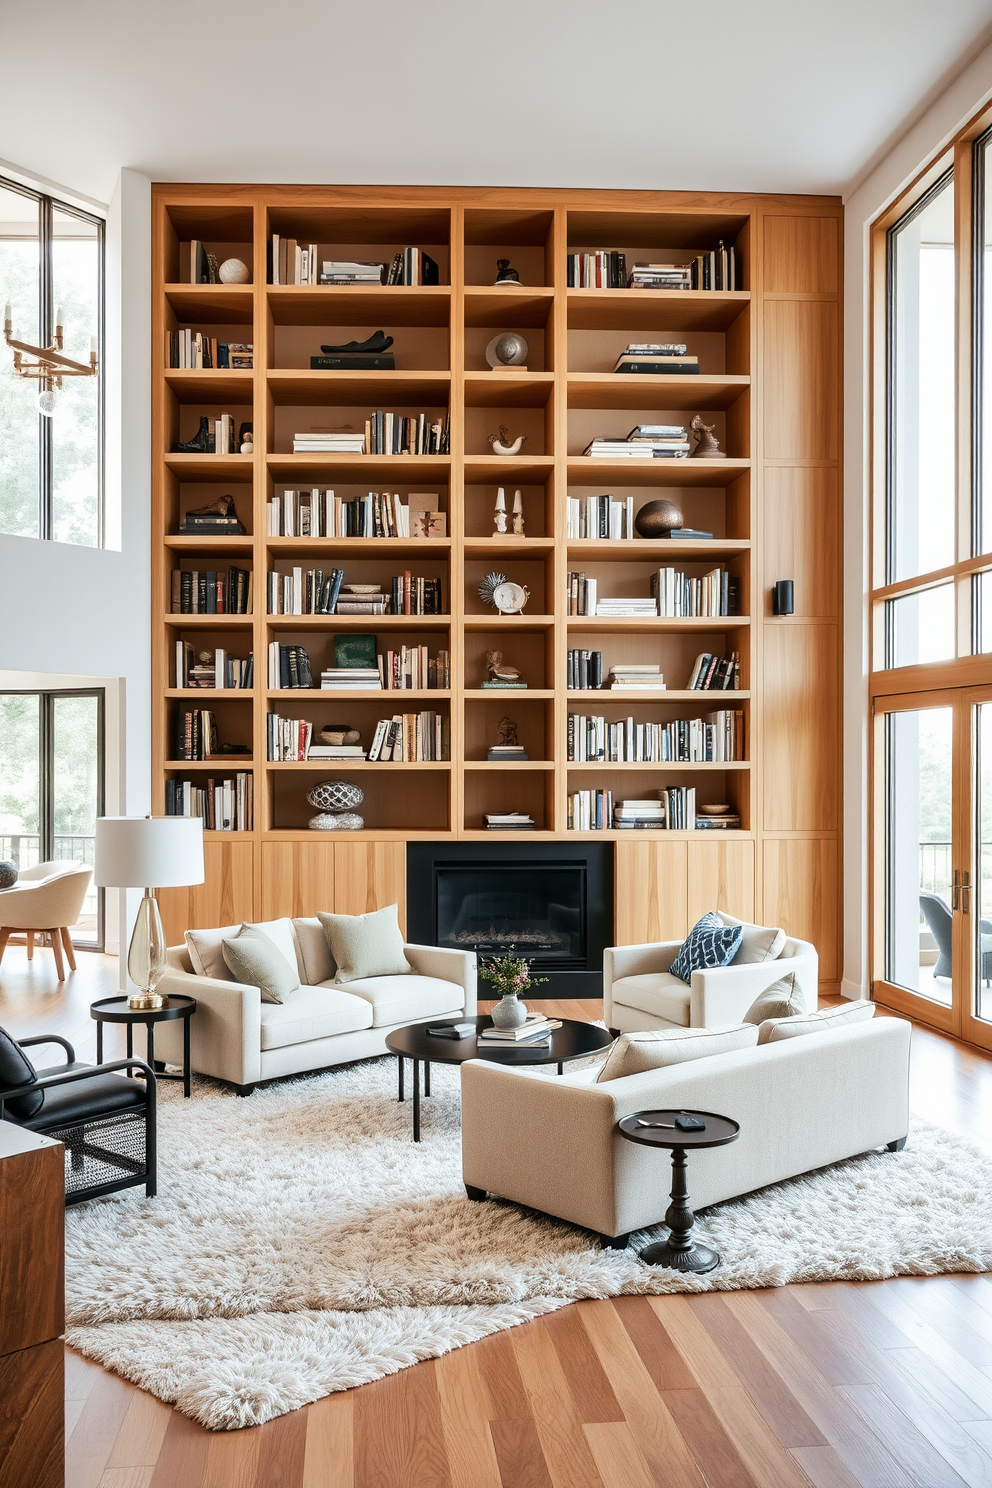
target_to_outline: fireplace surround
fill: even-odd
[[[407,846],[407,930],[409,941],[475,951],[481,961],[493,956],[522,955],[531,961],[533,974],[549,978],[540,995],[563,999],[602,996],[602,952],[613,940],[613,844],[507,843],[413,843]]]

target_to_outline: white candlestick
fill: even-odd
[[[513,507],[512,509],[514,514],[522,513],[522,493],[520,489],[516,489],[514,496]]]
[[[495,509],[498,511],[506,511],[505,490],[501,486],[498,490]]]
[[[55,325],[57,330],[63,327],[62,307],[57,305],[55,308]]]
[[[5,322],[10,322],[12,318],[12,303],[6,302],[4,309],[4,318]]]
[[[92,357],[98,354],[98,337],[92,336],[90,342],[90,350]]]

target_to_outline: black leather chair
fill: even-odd
[[[146,1196],[155,1196],[157,1183],[156,1074],[144,1060],[129,1058],[95,1066],[77,1063],[72,1045],[59,1035],[47,1035],[16,1041],[0,1027],[0,1118],[64,1143],[67,1206],[144,1183]],[[37,1070],[23,1050],[30,1046],[59,1044],[67,1055],[64,1065]],[[120,1073],[134,1070],[138,1077]]]

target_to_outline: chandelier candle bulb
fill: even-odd
[[[63,329],[63,320],[62,307],[57,305],[55,308],[54,321],[57,333]]]

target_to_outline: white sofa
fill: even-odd
[[[807,941],[787,937],[777,959],[692,971],[690,986],[668,971],[683,942],[678,941],[614,947],[604,950],[604,1018],[608,1027],[623,1032],[662,1030],[681,1026],[715,1028],[740,1022],[756,997],[788,973],[794,971],[809,1010],[816,1010],[818,995],[818,959],[815,947]]]
[[[729,1146],[691,1152],[687,1178],[695,1211],[877,1147],[903,1145],[908,1131],[908,1095],[911,1025],[907,1020],[885,1017],[596,1083],[597,1068],[559,1077],[474,1059],[461,1066],[463,1179],[470,1198],[483,1199],[488,1192],[599,1232],[612,1245],[626,1245],[630,1232],[663,1221],[671,1185],[670,1153],[627,1142],[616,1129],[620,1118],[645,1109],[694,1109],[728,1115],[741,1124],[740,1137]]]
[[[385,1053],[385,1036],[395,1028],[416,1022],[477,1014],[475,953],[410,944],[404,947],[411,974],[367,978],[333,986],[336,967],[319,919],[304,918],[260,923],[260,929],[272,931],[284,945],[290,937],[296,957],[301,987],[282,1004],[263,1002],[258,987],[196,973],[187,945],[168,948],[168,970],[155,990],[167,995],[184,994],[197,998],[197,1009],[190,1022],[191,1062],[193,1070],[233,1083],[241,1095],[249,1095],[258,1081],[305,1072]],[[179,1019],[156,1026],[156,1057],[170,1063],[182,1063],[182,1028]],[[238,934],[238,924],[199,934],[217,941]]]

